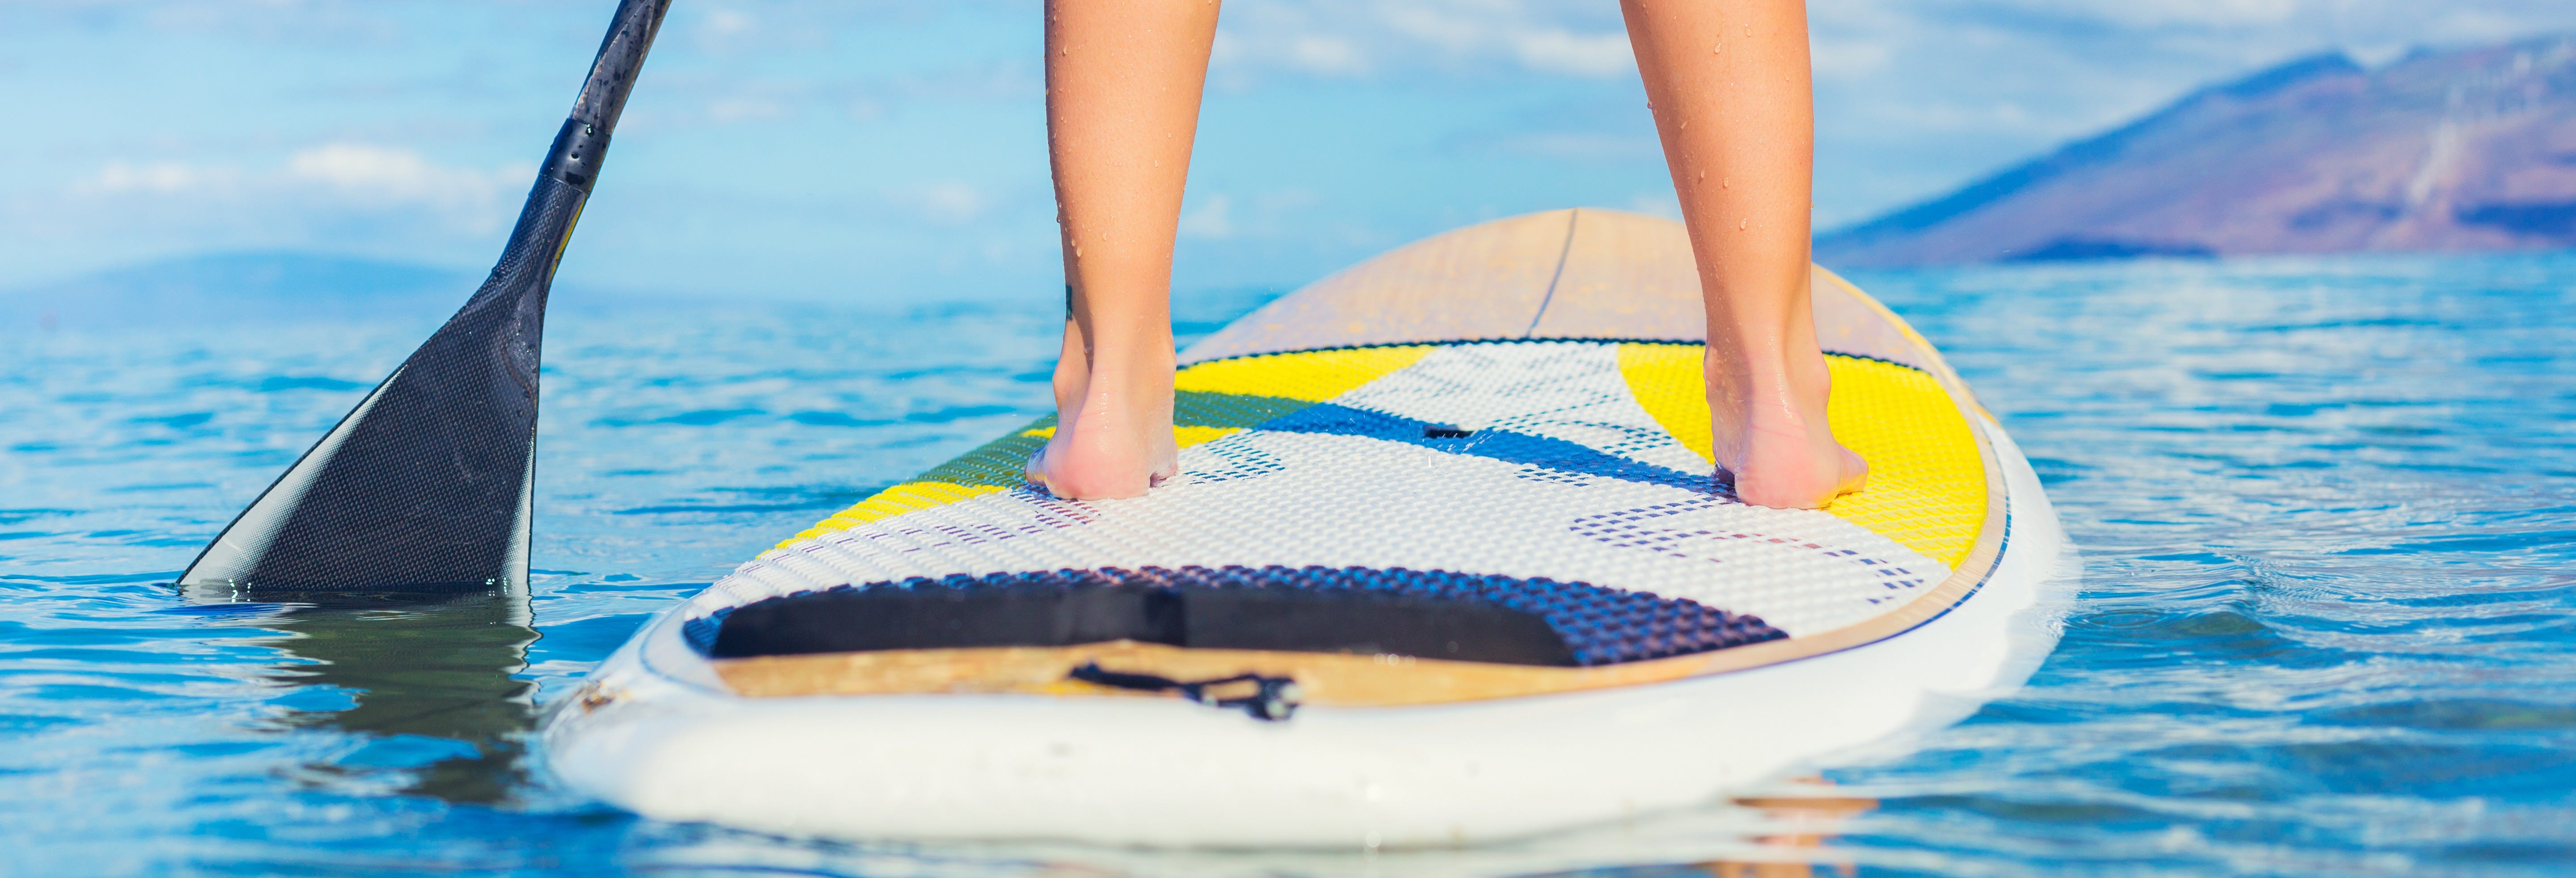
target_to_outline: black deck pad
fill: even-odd
[[[1406,569],[1233,566],[1049,571],[849,585],[755,602],[687,625],[690,641],[715,658],[912,649],[1074,645],[1126,640],[1195,648],[1404,655],[1425,658],[1543,666],[1595,665],[1711,650],[1787,636],[1758,619],[1679,600],[1573,583]]]

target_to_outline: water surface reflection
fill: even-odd
[[[494,804],[506,802],[529,781],[522,761],[535,717],[534,684],[514,676],[525,668],[528,648],[538,637],[523,595],[490,593],[459,596],[369,595],[302,595],[254,624],[288,636],[276,644],[296,660],[274,667],[276,678],[345,696],[345,707],[291,709],[275,722],[284,730],[335,730],[363,735],[368,741],[353,752],[302,766],[308,778],[322,782],[364,780],[392,770],[408,774],[410,779],[388,792],[431,796],[451,803]]]

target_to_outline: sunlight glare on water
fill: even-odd
[[[523,873],[1063,874],[1067,872],[1694,875],[1706,859],[1811,858],[1871,874],[2548,874],[2576,857],[2576,379],[2576,256],[2116,263],[1854,274],[1943,348],[2032,458],[2089,568],[2060,645],[2031,683],[1906,756],[1824,772],[1839,798],[1875,799],[1815,851],[1761,843],[1798,825],[1733,805],[1464,853],[1148,854],[1056,845],[832,845],[637,819],[552,786],[526,735],[535,717],[647,617],[810,521],[1044,412],[1058,317],[1043,306],[871,310],[730,304],[558,308],[549,326],[532,598],[193,606],[164,585],[228,519],[420,340],[432,319],[359,325],[160,329],[121,335],[0,327],[0,814],[15,846],[0,870],[16,874]],[[1197,332],[1259,300],[1233,295],[1201,304]]]

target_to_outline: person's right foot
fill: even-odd
[[[1805,354],[1796,365],[1724,363],[1713,346],[1706,366],[1715,458],[1724,475],[1731,476],[1736,495],[1745,504],[1778,508],[1823,509],[1839,496],[1861,490],[1867,481],[1867,463],[1834,439],[1825,409],[1830,392],[1830,374],[1820,353]]]

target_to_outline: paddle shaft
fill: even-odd
[[[588,193],[600,162],[670,0],[622,0],[615,22],[601,45],[585,83],[553,145],[541,176],[560,180]]]

